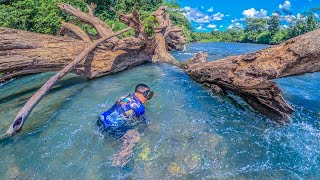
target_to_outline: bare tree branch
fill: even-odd
[[[89,13],[85,13],[67,4],[59,3],[57,6],[62,10],[74,16],[75,16],[81,20],[86,22],[89,23],[95,27],[101,37],[105,37],[112,33],[112,29],[104,22],[98,18],[93,16],[93,13],[91,8],[89,6]]]
[[[71,23],[66,22],[62,21],[62,26],[60,31],[59,34],[63,34],[67,31],[71,31],[72,32],[81,39],[89,43],[92,43],[92,41],[88,35],[87,35],[85,31],[84,31],[79,27]]]

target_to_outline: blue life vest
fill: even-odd
[[[107,127],[118,127],[124,124],[124,123],[128,123],[143,116],[145,112],[145,108],[138,98],[133,94],[129,94],[129,95],[119,98],[119,100],[108,110],[101,114],[100,119],[100,120],[104,122]]]

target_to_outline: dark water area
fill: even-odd
[[[295,77],[279,79],[277,82],[283,91],[285,99],[297,110],[291,117],[292,124],[285,127],[276,127],[269,124],[269,119],[257,113],[240,100],[236,104],[232,99],[213,94],[192,80],[181,70],[169,65],[163,64],[157,65],[148,64],[116,74],[89,81],[82,77],[70,74],[63,78],[45,98],[34,109],[20,134],[8,140],[0,142],[0,179],[16,178],[21,179],[123,179],[127,178],[142,179],[269,179],[320,179],[320,74],[316,73]],[[135,148],[130,162],[124,168],[112,167],[112,156],[121,147],[113,139],[100,134],[96,126],[96,117],[112,105],[118,97],[133,91],[134,86],[139,83],[147,83],[155,92],[154,98],[146,104],[147,115],[151,121],[151,126],[145,130],[144,135]],[[20,109],[28,99],[53,73],[44,73],[19,78],[0,86],[0,132],[4,133]],[[186,53],[174,52],[174,56],[181,61],[187,59],[200,50],[208,52],[210,61],[229,56],[255,51],[268,47],[263,45],[228,43],[200,43],[188,45]]]

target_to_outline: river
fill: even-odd
[[[285,78],[277,80],[285,98],[296,110],[292,116],[290,126],[278,127],[271,124],[269,119],[257,113],[239,98],[235,97],[229,98],[213,94],[189,78],[181,69],[165,64],[146,64],[120,73],[89,81],[82,77],[70,74],[63,78],[45,98],[34,109],[20,134],[0,143],[0,179],[16,178],[25,179],[122,179],[126,178],[143,179],[172,179],[176,178],[191,179],[199,178],[212,179],[320,179],[320,74],[316,73],[295,77]],[[96,117],[113,104],[119,96],[132,92],[135,84],[146,83],[156,92],[154,98],[146,104],[147,115],[151,121],[151,125],[135,148],[130,162],[123,168],[111,166],[112,156],[121,147],[114,139],[100,134],[96,127]],[[4,133],[17,113],[28,99],[53,73],[43,73],[18,78],[0,86],[0,132]],[[210,62],[231,55],[247,53],[269,47],[265,45],[226,43],[200,43],[188,45],[186,53],[176,52],[172,54],[180,61],[186,60],[200,50],[208,52]]]

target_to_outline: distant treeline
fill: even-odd
[[[272,15],[269,19],[263,18],[247,18],[245,21],[245,29],[237,26],[230,28],[225,31],[199,32],[193,32],[191,35],[193,41],[202,42],[239,42],[248,43],[271,44],[278,44],[289,39],[305,33],[316,29],[319,25],[318,21],[315,17],[312,12],[302,14],[300,18],[292,22],[289,27],[285,28],[281,27],[280,20],[278,15]]]

